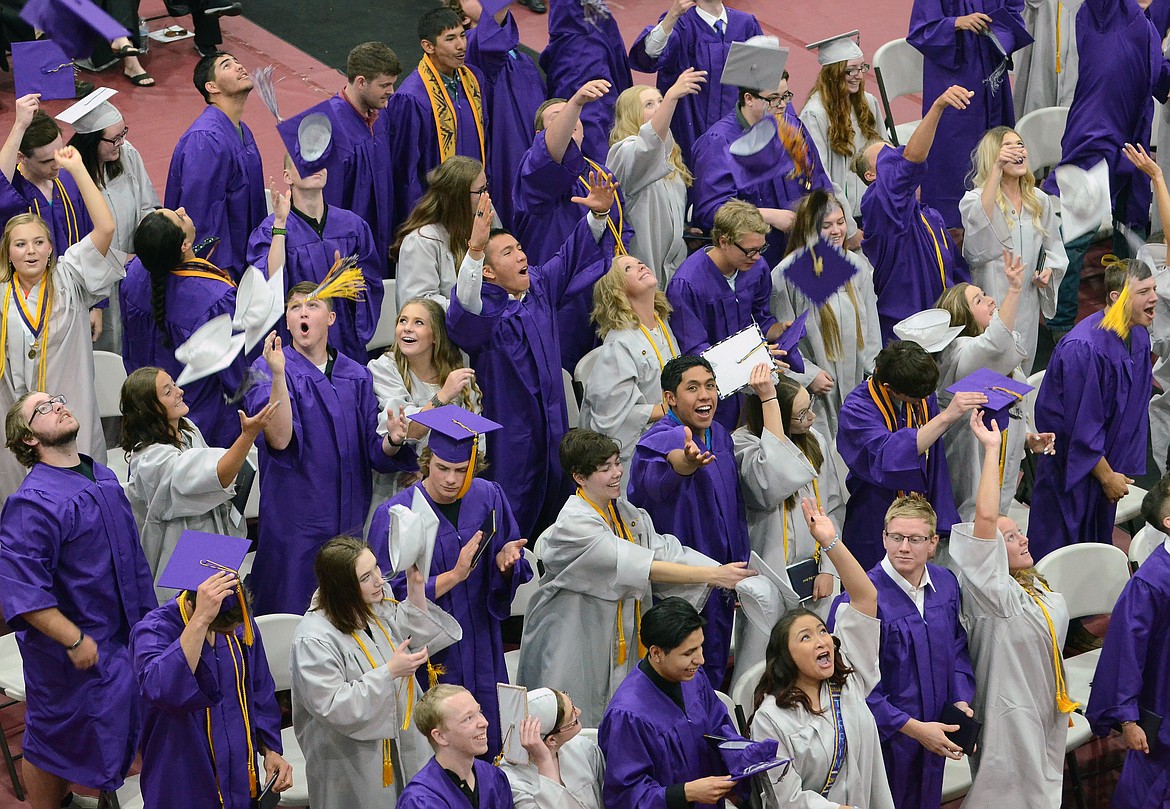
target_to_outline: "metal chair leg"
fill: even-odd
[[[2,753],[4,760],[13,788],[16,798],[20,801],[25,801],[25,794],[16,769],[15,762],[17,758],[22,758],[13,755],[5,735],[2,728],[0,728],[0,753]],[[0,710],[19,703],[17,700],[12,700],[0,706]]]
[[[1066,754],[1066,762],[1069,772],[1072,784],[1073,796],[1077,809],[1086,809],[1086,805],[1084,791],[1078,763],[1076,759],[1075,751]]]

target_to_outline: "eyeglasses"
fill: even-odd
[[[574,705],[572,715],[572,719],[564,725],[548,734],[549,737],[572,729],[580,725],[581,709]]]
[[[767,247],[766,243],[759,248],[747,249],[734,240],[732,244],[744,254],[747,259],[755,259],[761,256],[763,252]]]
[[[906,535],[895,533],[889,533],[883,532],[885,539],[895,545],[901,545],[904,541],[908,542],[912,545],[918,545],[929,541],[933,537],[921,535]]]
[[[815,419],[815,413],[813,413],[812,406],[810,405],[797,413],[791,417],[792,422],[801,423],[807,420],[811,421]]]
[[[761,100],[764,101],[767,107],[778,110],[793,99],[794,95],[791,91],[789,91],[777,96],[768,96],[760,95],[756,96]]]
[[[470,193],[477,196],[482,194],[488,191],[488,185],[486,184],[480,188],[471,190]]]
[[[871,65],[867,63],[862,64],[862,65],[854,67],[847,67],[845,71],[845,75],[850,78],[855,78],[862,75],[868,74],[871,70]]]
[[[58,394],[35,406],[33,414],[29,420],[28,425],[31,429],[32,422],[37,415],[47,415],[53,412],[57,405],[67,405],[66,396]]]
[[[101,141],[115,146],[119,146],[123,144],[128,133],[128,125],[115,138],[100,138]]]

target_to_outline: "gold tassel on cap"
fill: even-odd
[[[1109,306],[1099,326],[1100,329],[1114,332],[1123,340],[1127,340],[1129,336],[1131,327],[1129,307],[1131,297],[1130,286],[1130,280],[1127,274],[1125,283],[1116,301]],[[1121,261],[1112,256],[1106,256],[1101,262],[1107,266],[1112,266],[1105,262],[1112,257],[1114,265]]]
[[[361,296],[366,287],[364,277],[357,263],[356,254],[338,259],[334,263],[326,277],[317,288],[306,296],[308,300],[334,298],[343,298],[356,301],[361,300]]]
[[[439,678],[445,674],[446,670],[444,666],[440,664],[432,664],[429,660],[427,664],[428,680],[428,689],[436,686],[439,682]]]

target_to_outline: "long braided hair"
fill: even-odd
[[[145,216],[136,229],[134,236],[134,248],[139,260],[150,275],[152,309],[156,326],[159,332],[164,346],[170,349],[173,345],[166,323],[166,296],[169,273],[182,262],[182,247],[185,237],[183,230],[160,211]]]

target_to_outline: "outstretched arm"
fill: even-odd
[[[57,151],[55,155],[57,161],[73,178],[79,190],[94,228],[89,236],[91,243],[105,257],[111,245],[115,229],[115,219],[103,195],[87,171],[77,150],[71,146]],[[53,246],[63,253],[66,245]]]
[[[861,565],[840,539],[832,522],[827,516],[822,507],[810,498],[802,498],[802,510],[810,531],[820,547],[829,557],[837,571],[842,583],[842,587],[849,596],[853,609],[862,614],[872,618],[877,617],[877,590]]]
[[[996,540],[999,514],[1000,494],[999,459],[1002,437],[998,425],[993,421],[990,430],[983,422],[983,410],[977,409],[971,412],[969,421],[971,429],[984,450],[984,458],[975,501],[974,535],[976,539]]]
[[[0,150],[0,170],[11,184],[14,177],[18,158],[19,146],[35,112],[39,109],[39,94],[28,94],[18,99],[15,104],[15,120],[7,138]]]
[[[911,137],[904,150],[904,159],[916,163],[922,163],[926,161],[933,144],[940,119],[947,108],[965,110],[969,105],[974,93],[958,85],[952,85],[937,98]]]
[[[585,105],[599,99],[610,91],[611,86],[609,82],[602,79],[597,79],[588,82],[581,87],[551,121],[545,131],[545,143],[550,157],[557,163],[561,163]]]
[[[1123,148],[1123,155],[1138,169],[1150,177],[1159,210],[1165,244],[1170,245],[1170,196],[1162,169],[1146,151],[1140,143],[1135,145],[1126,143]]]

